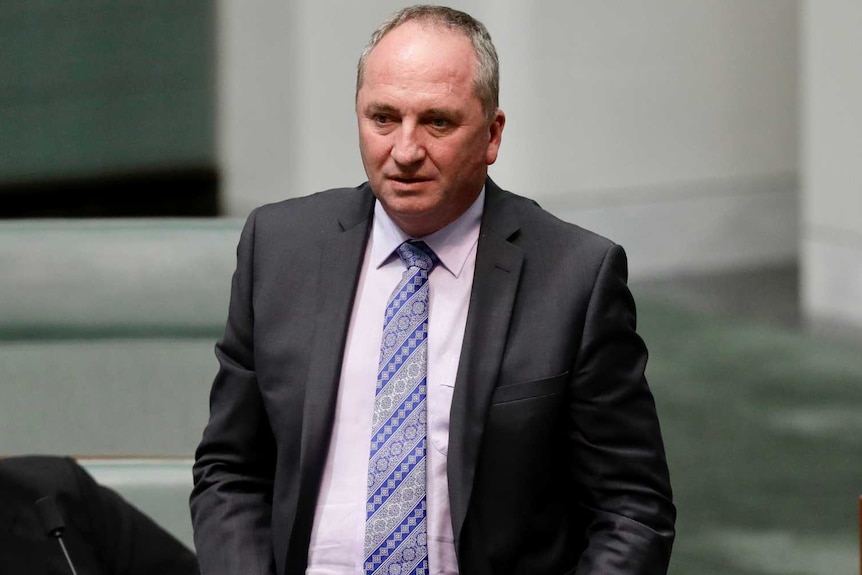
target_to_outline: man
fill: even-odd
[[[647,353],[635,330],[634,306],[626,286],[626,261],[621,247],[545,213],[534,202],[501,190],[487,176],[487,166],[495,162],[506,118],[497,105],[498,69],[496,52],[485,28],[468,15],[447,8],[420,6],[399,11],[377,31],[359,61],[356,100],[361,153],[369,183],[262,207],[250,216],[240,241],[226,332],[216,348],[221,367],[212,388],[210,420],[197,453],[192,509],[202,573],[378,574],[664,574],[669,560],[675,514],[654,403],[643,375]]]

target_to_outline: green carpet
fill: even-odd
[[[784,328],[685,311],[643,298],[639,303],[639,328],[650,350],[648,377],[655,396],[664,435],[678,512],[677,535],[670,575],[856,574],[858,570],[859,497],[862,492],[862,348],[828,341]]]

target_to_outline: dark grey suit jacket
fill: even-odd
[[[476,261],[475,278],[451,410],[448,474],[453,530],[462,575],[665,574],[674,535],[675,512],[654,401],[643,376],[648,353],[635,330],[635,308],[627,286],[624,250],[605,239],[555,218],[529,200],[501,190],[489,178]],[[199,559],[203,574],[304,574],[314,512],[331,429],[347,328],[372,216],[374,199],[367,184],[355,189],[333,190],[260,208],[250,216],[241,237],[226,330],[215,351],[221,365],[210,395],[211,417],[196,455],[191,503]]]

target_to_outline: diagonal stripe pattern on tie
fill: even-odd
[[[426,529],[426,452],[427,418],[426,393],[429,274],[438,261],[432,250],[421,241],[410,241],[400,245],[396,251],[407,267],[400,282],[390,297],[385,316],[372,428],[367,490],[364,573],[368,575],[424,575],[428,573]]]

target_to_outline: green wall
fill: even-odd
[[[53,2],[28,0],[5,0],[0,3],[0,184],[122,173],[215,165],[214,121],[215,11],[213,3],[201,0],[171,1],[98,0]]]

